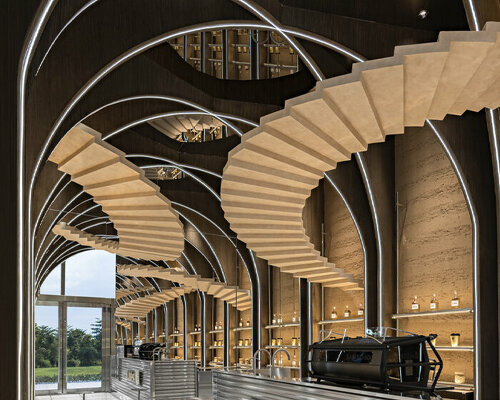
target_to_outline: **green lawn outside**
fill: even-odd
[[[96,375],[101,373],[101,368],[100,364],[95,366],[77,367],[67,367],[67,376],[71,376]],[[51,367],[49,368],[35,368],[35,377],[43,376],[48,377],[58,376],[58,367]]]

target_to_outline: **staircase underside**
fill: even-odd
[[[81,124],[71,130],[63,137],[49,157],[49,161],[56,163],[59,170],[70,175],[72,180],[82,186],[84,191],[93,196],[94,200],[109,217],[118,233],[119,241],[102,239],[61,222],[54,227],[53,232],[68,239],[99,250],[104,250],[121,255],[150,260],[174,260],[179,257],[184,247],[184,231],[177,212],[172,208],[169,200],[159,192],[159,187],[146,178],[142,170],[127,160],[124,153],[107,143],[102,141],[99,133]]]
[[[448,114],[460,115],[467,110],[478,111],[485,107],[494,109],[500,105],[500,22],[489,22],[481,32],[441,32],[438,42],[396,47],[393,57],[354,64],[352,73],[318,82],[314,91],[287,101],[284,110],[262,117],[260,126],[243,135],[241,144],[232,150],[224,170],[221,188],[222,207],[232,229],[257,255],[283,271],[321,283],[326,287],[335,287],[347,290],[361,290],[362,283],[330,262],[315,249],[305,231],[301,215],[306,201],[326,171],[336,168],[337,163],[351,159],[353,153],[366,151],[369,144],[383,142],[386,135],[403,134],[405,127],[423,126],[426,119],[441,120]]]
[[[248,290],[240,289],[235,286],[229,286],[225,283],[217,282],[211,278],[203,278],[198,275],[191,275],[175,269],[163,268],[147,265],[117,265],[117,273],[127,276],[161,279],[166,280],[180,284],[193,290],[198,290],[213,296],[213,297],[227,302],[235,307],[240,311],[251,309],[251,295]]]

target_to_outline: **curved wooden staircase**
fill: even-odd
[[[151,311],[169,301],[191,292],[194,290],[190,287],[182,286],[184,287],[176,287],[140,297],[127,302],[121,305],[115,309],[115,316],[128,319],[144,317]]]
[[[240,289],[236,286],[230,286],[221,282],[217,282],[211,278],[203,278],[198,275],[192,275],[175,269],[163,268],[147,265],[117,265],[117,273],[127,276],[162,279],[181,284],[194,290],[199,290],[213,296],[218,299],[225,301],[237,308],[240,312],[251,308],[251,295],[248,290]]]
[[[159,192],[159,187],[146,178],[143,171],[125,158],[125,154],[109,144],[102,141],[99,133],[81,124],[71,130],[62,138],[49,157],[49,161],[56,163],[59,170],[70,175],[73,181],[83,186],[83,190],[93,196],[95,201],[109,217],[118,233],[119,241],[102,239],[61,222],[52,229],[54,233],[84,245],[122,255],[149,260],[174,260],[179,257],[184,247],[184,231],[177,212],[172,208],[169,200]]]
[[[369,144],[384,141],[386,135],[403,133],[406,126],[422,126],[426,119],[442,119],[448,114],[460,115],[467,110],[478,111],[485,107],[494,109],[500,105],[500,22],[489,22],[481,32],[441,32],[438,42],[396,47],[393,57],[354,64],[352,73],[319,82],[313,92],[288,100],[283,110],[263,117],[259,126],[243,136],[241,144],[232,150],[224,170],[221,188],[222,207],[232,229],[257,255],[283,271],[321,283],[327,287],[336,287],[349,290],[361,288],[361,283],[323,257],[314,248],[303,226],[302,213],[306,200],[325,172],[335,168],[338,162],[349,160],[353,153],[366,151]]]

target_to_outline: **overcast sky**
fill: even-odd
[[[115,277],[116,255],[103,251],[91,250],[75,255],[66,261],[66,295],[77,296],[115,298]],[[68,326],[85,330],[90,333],[90,325],[95,322],[95,318],[101,318],[101,308],[68,307]],[[57,307],[43,306],[37,306],[35,312],[35,319],[37,324],[57,328],[58,313]],[[61,282],[60,276],[61,272],[60,267],[56,267],[48,276],[41,287],[40,294],[60,294]]]

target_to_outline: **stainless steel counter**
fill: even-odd
[[[153,399],[157,400],[166,399],[182,399],[195,398],[197,395],[197,371],[195,361],[172,360],[152,361],[129,358],[117,358],[115,368],[112,375],[112,389],[128,396],[133,399],[137,399],[140,391],[140,399],[143,400]]]
[[[306,379],[279,378],[271,377],[261,374],[254,375],[252,372],[233,370],[218,370],[213,372],[213,387],[214,399],[228,400],[249,399],[284,400],[288,399],[323,400],[329,400],[333,399],[340,400],[372,400],[385,399],[410,400],[415,398],[367,391],[358,389],[345,388],[331,385],[319,384]]]

